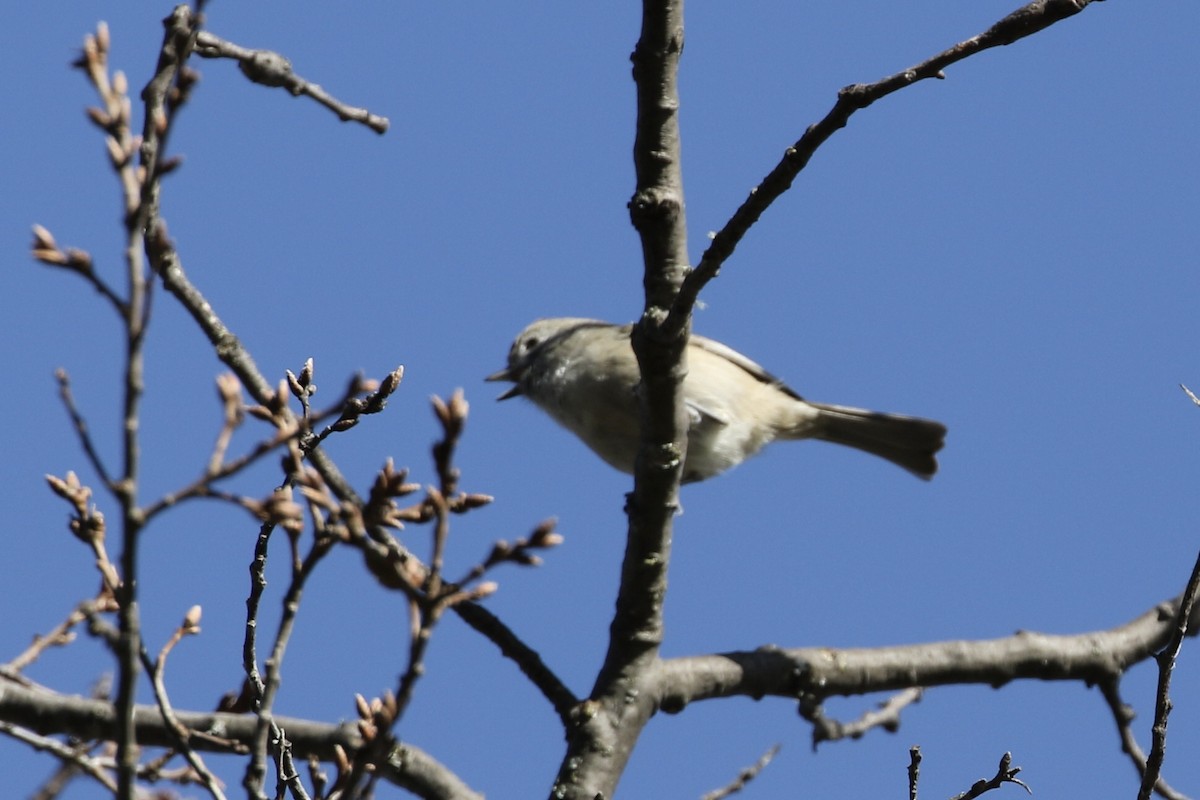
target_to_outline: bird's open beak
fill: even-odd
[[[485,377],[485,381],[491,382],[500,381],[518,381],[519,375],[511,368],[506,368]],[[509,399],[516,396],[519,396],[522,392],[519,384],[515,384],[496,398],[498,401]]]

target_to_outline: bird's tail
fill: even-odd
[[[940,423],[922,418],[869,411],[856,408],[810,402],[820,413],[814,429],[810,427],[805,436],[852,447],[884,458],[925,480],[931,479],[938,467],[935,454],[943,447],[946,427]]]

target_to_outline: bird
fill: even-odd
[[[686,349],[688,371],[681,387],[688,420],[687,447],[681,482],[692,483],[715,477],[752,456],[774,440],[817,439],[855,448],[885,459],[928,481],[938,469],[936,453],[942,448],[947,428],[934,420],[808,401],[746,356],[717,341],[693,333]],[[619,325],[593,319],[562,317],[539,319],[528,325],[512,342],[505,367],[484,379],[515,384],[496,399],[524,396],[577,437],[608,464],[625,473],[632,473],[640,441],[638,389],[641,375],[631,343],[632,324]]]

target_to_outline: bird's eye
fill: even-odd
[[[538,346],[541,341],[538,337],[530,337],[524,341],[522,348],[524,352],[528,352]]]

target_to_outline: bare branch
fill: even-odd
[[[1099,685],[1115,722],[1122,745],[1122,750],[1129,755],[1140,780],[1146,773],[1146,757],[1139,745],[1133,732],[1131,724],[1136,716],[1132,708],[1121,700],[1118,680],[1104,681]],[[1160,775],[1154,787],[1156,792],[1167,800],[1188,800],[1187,796],[1171,787]]]
[[[120,634],[115,643],[118,666],[115,705],[118,711],[116,737],[118,795],[132,797],[139,760],[133,717],[141,640],[137,592],[139,536],[145,522],[137,501],[140,461],[140,405],[144,389],[144,339],[150,314],[151,286],[144,268],[143,250],[165,235],[165,226],[158,217],[159,179],[168,169],[162,161],[172,113],[184,100],[193,81],[183,68],[200,22],[186,6],[179,6],[164,23],[166,30],[154,76],[143,92],[145,115],[140,143],[132,136],[128,82],[120,72],[109,76],[107,62],[109,39],[105,25],[85,39],[83,55],[77,63],[89,77],[106,107],[91,114],[92,120],[105,129],[111,162],[121,181],[125,202],[125,258],[128,277],[128,298],[120,304],[126,329],[122,393],[122,465],[119,479],[108,482],[121,507],[122,552],[119,565],[122,580],[112,588],[117,603]],[[133,164],[135,146],[142,162],[135,168]],[[157,235],[148,238],[145,233],[153,228]],[[92,537],[94,543],[101,541],[100,534]]]
[[[1011,761],[1011,754],[1006,752],[1001,759],[996,773],[992,778],[976,781],[968,791],[955,796],[952,800],[970,800],[994,789],[999,789],[1004,783],[1010,783],[1018,785],[1025,789],[1032,796],[1032,791],[1027,784],[1014,777],[1021,771],[1021,767],[1013,767]]]
[[[63,479],[52,475],[46,475],[47,482],[53,492],[69,502],[75,512],[69,524],[70,531],[78,539],[89,546],[95,555],[97,567],[111,599],[115,600],[122,583],[116,567],[110,561],[105,544],[107,529],[106,517],[91,502],[91,489],[81,483],[74,472],[69,471]]]
[[[292,576],[281,602],[282,612],[271,652],[267,660],[265,678],[260,677],[256,655],[259,604],[265,580],[266,551],[273,524],[268,523],[261,527],[251,568],[251,592],[247,602],[247,618],[243,654],[243,667],[246,671],[251,710],[255,712],[256,725],[251,758],[247,765],[246,782],[247,788],[261,795],[269,743],[284,741],[282,727],[273,714],[274,703],[282,681],[282,668],[288,644],[295,626],[305,585],[317,566],[333,547],[334,539],[315,530],[312,547],[303,562],[293,564]]]
[[[201,606],[192,606],[185,615],[183,622],[177,627],[168,641],[162,648],[156,660],[151,661],[144,647],[140,654],[142,662],[150,676],[156,702],[169,732],[173,734],[175,740],[174,748],[182,754],[198,778],[215,800],[226,800],[219,781],[207,767],[202,759],[192,746],[192,733],[178,721],[168,695],[165,684],[165,669],[167,656],[177,643],[185,636],[198,634],[200,630]]]
[[[6,721],[0,721],[0,732],[26,744],[36,750],[50,753],[60,760],[64,765],[87,774],[111,792],[115,792],[117,788],[116,783],[107,772],[88,755],[91,745],[72,747],[56,740],[36,733]]]
[[[294,72],[290,60],[275,51],[248,49],[227,41],[205,30],[198,36],[196,54],[206,58],[229,58],[238,61],[242,73],[251,81],[265,86],[283,88],[294,96],[307,95],[331,110],[343,121],[359,122],[379,134],[386,133],[390,124],[388,119],[371,113],[366,109],[346,105],[329,94],[319,85],[305,80]]]
[[[69,376],[65,369],[55,370],[55,377],[59,385],[59,391],[60,397],[70,417],[82,447],[90,463],[106,486],[111,489],[114,485],[109,473],[93,442],[86,421],[76,406],[71,388]]]
[[[755,764],[745,768],[741,771],[736,779],[726,786],[702,796],[702,800],[721,800],[743,790],[753,779],[757,777],[774,758],[780,749],[780,744],[774,744],[758,760]]]
[[[554,784],[554,794],[564,798],[611,796],[644,726],[656,710],[644,685],[652,672],[664,634],[663,611],[674,518],[679,507],[679,486],[686,450],[687,418],[683,408],[681,387],[686,371],[687,318],[673,333],[661,330],[688,266],[686,221],[680,157],[678,66],[683,47],[683,0],[647,0],[642,7],[642,27],[632,57],[637,94],[637,123],[634,153],[637,186],[629,203],[630,219],[639,235],[643,254],[644,312],[631,337],[641,373],[640,407],[641,439],[635,466],[634,488],[626,500],[628,527],[620,584],[606,655],[590,697],[577,711],[574,724],[568,727],[568,746]]]
[[[702,288],[714,278],[748,231],[777,198],[787,191],[814,154],[832,135],[845,126],[854,113],[891,94],[920,81],[932,78],[943,79],[946,67],[990,48],[1011,44],[1081,11],[1094,0],[1035,0],[1003,18],[984,32],[959,43],[925,61],[870,84],[852,84],[839,91],[836,103],[823,119],[809,127],[800,139],[785,151],[783,158],[753,190],[721,230],[713,236],[712,241],[696,267],[686,278],[672,306],[667,334],[682,331]]]
[[[85,620],[98,608],[113,610],[111,593],[103,590],[99,596],[81,602],[71,611],[67,618],[47,634],[37,636],[29,647],[15,658],[0,666],[0,675],[10,679],[16,679],[17,674],[36,661],[44,651],[50,647],[65,646],[74,640],[73,628]]]
[[[901,711],[920,700],[924,690],[916,686],[897,693],[880,704],[877,709],[865,712],[859,718],[848,723],[844,723],[826,716],[819,700],[809,695],[802,695],[800,703],[800,715],[813,725],[812,743],[814,751],[821,742],[860,738],[873,728],[882,728],[891,734],[899,729]]]
[[[278,754],[278,779],[280,784],[287,787],[295,800],[309,800],[309,796],[305,790],[293,761],[291,743],[287,740],[284,729],[280,728],[279,733],[279,738],[275,743],[275,750]],[[276,794],[281,795],[282,791]]]
[[[536,527],[530,536],[518,538],[512,544],[503,539],[495,541],[487,557],[473,567],[463,578],[455,583],[459,586],[466,586],[480,579],[494,568],[502,564],[509,563],[525,566],[541,566],[542,558],[533,551],[556,547],[564,541],[562,536],[553,530],[556,522],[553,518],[544,521]]]
[[[917,800],[918,794],[918,786],[920,774],[920,766],[922,759],[921,751],[919,746],[912,746],[910,749],[910,763],[908,769],[909,800]]]
[[[765,648],[755,651],[664,660],[658,670],[659,701],[664,712],[677,713],[696,700],[730,696],[764,697],[768,695],[794,697],[804,694],[819,698],[944,685],[978,684],[997,687],[1017,679],[1072,680],[1094,685],[1120,676],[1128,667],[1152,657],[1170,638],[1180,598],[1162,603],[1128,623],[1109,630],[1066,636],[1023,631],[1007,638],[975,641],[959,641],[865,649],[799,648],[791,649]]]
[[[63,249],[58,246],[52,234],[44,226],[34,224],[33,228],[34,238],[31,254],[35,259],[49,266],[59,267],[78,274],[91,284],[95,290],[107,300],[123,319],[129,312],[126,304],[116,293],[95,271],[91,257],[87,252],[74,248]]]
[[[522,640],[496,616],[482,606],[475,603],[461,603],[453,606],[453,610],[469,625],[496,645],[503,656],[511,659],[533,684],[550,702],[566,729],[571,723],[571,715],[580,701],[553,671],[545,664],[540,655]]]
[[[1172,673],[1184,639],[1187,634],[1200,585],[1200,554],[1198,556],[1171,628],[1170,638],[1163,650],[1155,658],[1158,668],[1158,677],[1156,695],[1156,708],[1152,731],[1152,744],[1139,792],[1139,800],[1148,800],[1160,776],[1165,752],[1168,716],[1171,710],[1170,687]]]
[[[1200,406],[1200,397],[1197,397],[1185,384],[1180,384],[1180,388],[1185,392],[1192,401],[1196,405]]]
[[[116,792],[132,794],[131,778],[168,763],[137,764],[138,747],[159,744],[184,751],[215,797],[222,796],[197,751],[248,753],[247,793],[260,798],[269,754],[274,756],[279,793],[308,798],[293,759],[307,758],[318,797],[328,781],[313,765],[323,758],[338,764],[336,790],[371,790],[379,777],[428,797],[477,797],[449,769],[391,735],[423,675],[429,638],[446,610],[452,609],[511,658],[550,701],[567,731],[568,747],[554,789],[559,797],[611,796],[642,728],[656,711],[680,712],[694,701],[734,695],[800,697],[818,740],[859,736],[874,727],[896,728],[901,710],[921,697],[920,685],[975,683],[997,686],[1021,678],[1099,682],[1138,761],[1141,757],[1116,690],[1123,672],[1162,647],[1154,749],[1140,764],[1146,786],[1163,791],[1159,770],[1165,736],[1171,671],[1193,616],[1200,561],[1182,601],[1163,605],[1120,628],[1076,637],[1028,633],[986,642],[948,642],[871,650],[775,649],[660,661],[667,568],[687,427],[679,397],[692,304],[760,215],[788,187],[818,148],[858,110],[986,48],[1011,43],[1084,9],[1092,0],[1036,0],[981,34],[877,84],[846,86],[826,118],[810,128],[732,218],[688,275],[675,77],[683,40],[682,0],[646,0],[642,34],[633,58],[638,91],[637,187],[628,208],[643,242],[646,304],[634,340],[643,380],[642,440],[634,489],[628,498],[629,536],[608,651],[589,698],[576,697],[529,646],[475,601],[496,588],[480,579],[500,563],[535,564],[538,550],[558,543],[551,523],[511,545],[503,541],[458,584],[444,580],[451,516],[491,502],[487,495],[462,493],[452,457],[468,411],[461,392],[434,405],[445,434],[433,453],[439,483],[412,507],[399,509],[394,499],[415,490],[389,460],[365,503],[321,450],[323,439],[382,409],[403,373],[395,370],[381,385],[353,382],[335,422],[319,433],[310,405],[312,365],[272,387],[187,276],[159,212],[160,181],[179,161],[166,155],[166,142],[196,76],[186,65],[190,53],[235,59],[249,80],[315,98],[342,117],[383,133],[388,120],[343,104],[295,74],[289,61],[277,52],[244,49],[201,30],[201,16],[180,5],[169,19],[155,76],[144,89],[145,125],[141,138],[132,136],[127,81],[108,70],[106,28],[87,40],[80,63],[99,92],[103,106],[89,110],[125,192],[129,298],[124,301],[93,273],[89,254],[58,247],[47,229],[35,228],[34,256],[44,263],[75,271],[91,282],[126,319],[123,462],[119,477],[106,472],[62,375],[59,387],[88,458],[121,502],[124,542],[120,575],[103,551],[103,517],[87,503],[91,492],[71,479],[51,478],[51,486],[77,509],[72,531],[93,545],[120,620],[119,636],[94,605],[82,605],[70,625],[86,618],[120,656],[118,701],[88,706],[19,681],[18,670],[70,631],[67,625],[1,670],[0,718],[29,741],[47,730],[104,737],[118,743]],[[176,713],[169,705],[163,675],[169,649],[197,624],[186,621],[152,664],[147,658],[136,609],[138,535],[153,514],[186,497],[218,494],[211,485],[278,447],[287,447],[282,488],[263,500],[235,499],[263,521],[251,569],[243,658],[247,677],[242,701],[254,715]],[[407,664],[395,692],[360,703],[356,725],[333,726],[273,716],[283,661],[306,580],[322,557],[340,540],[359,547],[371,572],[386,586],[401,590],[416,620]],[[145,509],[137,504],[142,353],[153,292],[153,273],[192,315],[276,432],[243,458],[226,462],[231,439],[246,410],[233,380],[222,387],[225,418],[203,475],[183,490]],[[293,573],[271,652],[259,674],[258,637],[268,540],[276,524],[288,530]],[[823,718],[823,698],[901,689],[879,709],[845,725]],[[430,563],[412,557],[394,532],[410,521],[433,522]],[[150,673],[160,712],[132,703],[138,665],[128,658],[136,650]],[[1008,782],[1024,786],[1006,753],[995,776],[959,797],[974,797]],[[774,748],[711,798],[730,796],[756,777],[778,750]],[[305,509],[313,519],[313,542],[305,559],[299,547]],[[915,799],[920,752],[911,751],[910,793]],[[299,416],[289,407],[288,392],[301,403]]]
[[[42,735],[62,733],[85,739],[113,739],[116,720],[111,702],[56,694],[0,681],[0,719]],[[469,788],[443,765],[415,745],[399,744],[378,767],[382,779],[425,797],[477,799],[481,796]],[[336,760],[338,748],[353,753],[364,744],[354,723],[334,725],[295,718],[276,717],[276,722],[287,731],[295,758],[315,757],[326,762]],[[194,747],[204,752],[246,752],[255,734],[256,718],[244,714],[176,711],[178,721],[191,731],[220,731],[223,738],[209,737],[195,739]],[[134,717],[138,742],[145,746],[173,747],[174,740],[156,707],[138,705]]]

